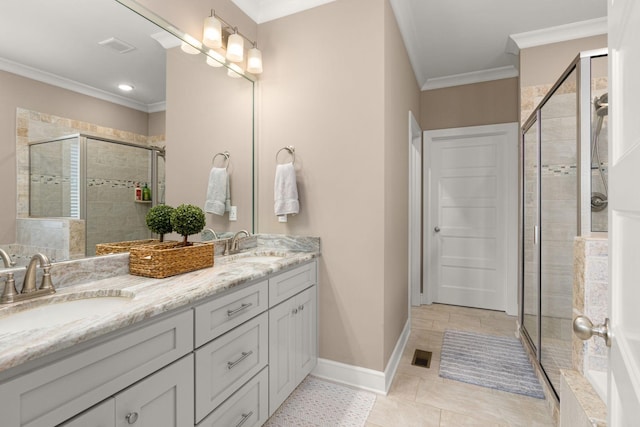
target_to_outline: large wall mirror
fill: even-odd
[[[236,206],[237,220],[231,221],[228,213],[207,213],[207,226],[219,233],[243,229],[254,231],[253,161],[254,115],[254,84],[250,76],[237,74],[203,53],[182,48],[182,40],[189,39],[177,28],[132,0],[58,0],[50,3],[37,0],[4,0],[0,23],[0,103],[0,193],[4,208],[0,213],[0,247],[20,259],[40,251],[57,260],[93,255],[96,243],[150,238],[150,232],[139,225],[152,204],[165,203],[174,206],[184,203],[205,207],[211,167],[225,168],[229,177],[229,205]],[[152,188],[152,200],[142,204],[134,198],[136,186]],[[128,83],[133,89],[124,93],[117,86]]]

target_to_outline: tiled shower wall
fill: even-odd
[[[146,151],[144,156],[133,156],[127,150],[143,150],[114,144],[92,141],[92,149],[88,151],[89,162],[94,164],[94,172],[89,171],[87,178],[87,195],[89,220],[86,229],[86,237],[89,250],[87,255],[94,253],[95,242],[130,240],[149,237],[149,230],[140,226],[150,205],[134,203],[134,190],[136,182],[149,183],[150,157]],[[17,212],[18,218],[27,218],[29,214],[29,159],[28,142],[78,133],[88,133],[95,136],[146,145],[164,145],[164,136],[147,136],[54,116],[24,109],[17,108],[17,131],[16,140],[18,183]],[[59,197],[68,183],[63,170],[65,164],[64,160],[57,168],[51,165],[45,166],[43,176],[33,178],[35,187],[42,197]],[[53,151],[43,155],[42,160],[47,164],[60,153],[58,149],[51,147]],[[68,212],[63,208],[46,213],[56,217],[67,216]],[[36,222],[26,222],[26,227],[37,227]],[[25,244],[18,240],[17,244]]]

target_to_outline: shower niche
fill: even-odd
[[[572,369],[573,268],[573,249],[575,236],[607,231],[608,181],[608,137],[607,50],[581,52],[544,97],[522,127],[521,154],[522,209],[521,242],[521,329],[550,386],[558,397],[560,390],[560,369]]]

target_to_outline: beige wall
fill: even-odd
[[[186,55],[178,47],[167,52],[167,91],[166,138],[167,153],[166,162],[166,203],[174,207],[186,203],[204,208],[207,191],[207,184],[213,158],[217,153],[228,151],[231,155],[228,170],[230,178],[231,204],[238,207],[238,222],[230,222],[228,214],[221,216],[206,213],[207,226],[218,232],[225,231],[252,230],[252,193],[253,83],[243,78],[229,78],[225,68],[213,68],[207,65],[203,55]],[[215,166],[223,166],[223,156],[218,156]],[[193,236],[189,240],[198,240],[199,236]]]
[[[148,130],[148,114],[36,81],[0,70],[0,142],[0,196],[4,207],[0,213],[0,243],[14,243],[16,236],[16,123],[16,108],[20,107],[49,114],[146,135]]]
[[[591,37],[556,43],[524,49],[520,50],[520,83],[522,87],[532,86],[544,84],[554,83],[581,51],[603,48],[607,48],[607,36],[605,35]]]
[[[259,231],[321,236],[322,256],[320,262],[320,357],[348,364],[383,371],[407,317],[407,181],[408,109],[418,109],[418,88],[386,0],[341,0],[263,24],[259,28],[260,43],[264,50],[265,70],[260,80],[259,197]],[[274,156],[278,149],[289,144],[296,146],[296,165],[302,212],[284,224],[278,223],[273,211]]]
[[[388,1],[385,1],[384,15],[385,41],[384,61],[385,67],[385,96],[384,103],[385,111],[384,154],[385,198],[384,202],[385,228],[384,317],[384,359],[385,368],[408,316],[408,187],[409,109],[418,117],[420,113],[420,92],[393,12]]]
[[[428,130],[513,122],[518,121],[518,78],[505,79],[423,91],[421,94],[420,123],[423,130]]]

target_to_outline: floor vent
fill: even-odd
[[[411,364],[417,366],[426,368],[430,368],[430,365],[432,357],[432,352],[416,349]]]

